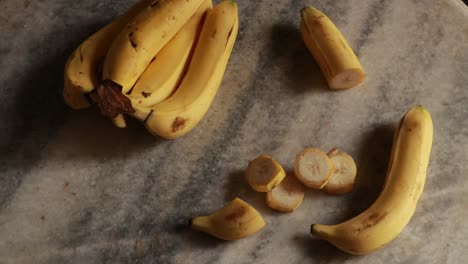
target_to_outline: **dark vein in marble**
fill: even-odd
[[[375,0],[371,2],[369,9],[366,14],[367,16],[365,22],[362,26],[362,29],[360,33],[356,44],[354,50],[359,58],[361,50],[365,44],[366,45],[370,37],[374,31],[383,24],[383,17],[386,13],[386,12],[392,1],[388,0]]]

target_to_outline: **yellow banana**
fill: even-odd
[[[257,210],[250,205],[239,198],[236,198],[223,208],[208,216],[199,216],[192,219],[191,223],[191,227],[196,230],[202,231],[224,240],[235,240],[254,234],[264,227],[265,222]]]
[[[98,87],[100,79],[98,75],[98,67],[103,62],[107,52],[114,38],[131,19],[142,10],[151,3],[151,0],[142,0],[122,15],[112,22],[101,29],[86,40],[72,53],[66,64],[64,74],[64,89],[63,94],[65,102],[73,109],[82,109],[90,106],[89,101],[85,95]]]
[[[328,241],[342,250],[352,254],[367,254],[383,247],[395,239],[409,222],[415,211],[419,199],[423,191],[433,138],[433,125],[430,113],[423,106],[414,106],[403,117],[395,134],[389,166],[382,193],[370,208],[359,215],[345,222],[335,225],[327,225],[315,224],[310,227],[312,233]]]
[[[190,60],[190,57],[201,29],[201,23],[206,10],[212,7],[212,0],[205,0],[197,11],[172,39],[163,47],[138,80],[132,89],[129,96],[132,100],[133,104],[150,107],[166,99],[173,94],[180,83]]]
[[[209,108],[217,92],[221,82],[237,35],[238,29],[237,4],[230,0],[225,0],[212,9],[207,12],[206,18],[192,59],[189,66],[188,71],[176,92],[168,99],[158,104],[151,108],[141,107],[135,107],[135,115],[142,120],[149,131],[157,135],[167,139],[174,139],[187,133],[195,127],[205,114]]]
[[[335,89],[348,89],[356,86],[364,81],[366,75],[357,57],[339,30],[327,16],[313,7],[306,7],[301,10],[301,31],[305,44],[319,65],[328,82],[330,88]]]
[[[181,28],[192,16],[201,5],[204,0],[162,0],[158,1],[154,1],[135,17],[117,36],[115,40],[112,44],[106,56],[103,67],[103,79],[111,81],[121,86],[122,93],[127,94],[147,67],[156,54],[170,41]]]
[[[205,0],[194,14],[180,30],[158,53],[152,60],[128,95],[132,104],[144,106],[152,106],[166,99],[173,94],[179,84],[186,70],[194,46],[201,28],[201,23],[206,10],[212,7],[212,0]],[[126,122],[123,114],[119,114],[111,120],[117,127],[122,128],[126,127]]]

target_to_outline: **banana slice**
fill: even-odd
[[[294,172],[298,180],[308,187],[318,189],[322,189],[326,185],[332,174],[334,169],[334,166],[332,162],[326,154],[320,150],[315,148],[306,148],[296,156]]]
[[[351,192],[353,190],[355,178],[357,170],[356,165],[352,157],[346,153],[335,148],[329,151],[328,155],[334,165],[334,170],[332,175],[330,179],[323,189],[326,192],[334,194],[342,194]]]
[[[262,192],[266,192],[270,191],[283,180],[286,175],[283,169],[280,164],[268,155],[264,154],[258,157],[250,162],[247,169],[245,173],[245,178],[248,183],[255,191]]]
[[[223,208],[208,216],[199,216],[193,218],[190,225],[193,229],[207,233],[224,240],[236,240],[253,234],[257,232],[265,226],[265,221],[256,209],[244,201],[238,198],[236,198]]]
[[[285,212],[292,212],[299,207],[303,200],[304,196],[304,186],[296,179],[294,175],[288,174],[280,184],[267,193],[266,198],[266,204],[271,208],[278,211]]]

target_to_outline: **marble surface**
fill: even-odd
[[[240,33],[221,88],[209,112],[193,132],[175,141],[165,141],[153,137],[137,122],[131,121],[127,129],[119,130],[99,115],[96,110],[72,111],[65,106],[61,97],[63,67],[68,55],[88,35],[102,26],[135,1],[88,0],[78,1],[56,0],[1,0],[0,5],[0,121],[0,263],[350,263],[467,263],[468,252],[468,8],[459,0],[392,0],[240,1]],[[358,257],[346,254],[308,235],[310,223],[337,223],[361,212],[378,196],[384,178],[395,124],[408,108],[415,104],[423,104],[431,111],[435,125],[433,150],[425,189],[414,217],[399,237],[385,248],[370,255]],[[269,153],[290,170],[296,153],[306,146],[314,146],[327,150],[336,145],[353,155],[358,165],[356,189],[352,194],[336,197],[309,190],[301,207],[292,214],[277,213],[265,207],[263,194],[252,192],[241,177],[248,161],[262,153]],[[298,29],[299,11],[304,5],[313,5],[326,13],[334,20],[357,53],[368,74],[366,82],[360,88],[339,92],[329,91],[317,66],[301,41]],[[265,218],[267,226],[255,236],[233,242],[224,242],[187,229],[187,222],[192,216],[208,213],[222,206],[238,195],[256,207]]]

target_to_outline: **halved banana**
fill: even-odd
[[[236,198],[223,208],[208,216],[199,216],[192,219],[190,224],[193,229],[207,233],[224,240],[236,240],[253,234],[257,232],[265,226],[265,221],[256,209],[244,201],[238,198]]]
[[[357,170],[356,165],[352,157],[348,154],[336,148],[331,149],[328,154],[330,159],[334,165],[334,170],[332,175],[330,179],[323,189],[323,191],[334,194],[342,194],[351,192],[353,190],[355,178]]]
[[[262,192],[266,192],[271,191],[273,187],[277,185],[283,180],[286,175],[281,165],[270,156],[265,154],[258,157],[250,162],[247,169],[245,173],[245,178],[248,183],[255,191]]]
[[[347,89],[357,86],[365,80],[366,75],[357,57],[339,30],[327,16],[318,10],[312,7],[306,7],[301,10],[301,30],[302,36],[307,47],[319,65],[328,82],[330,88],[335,89]]]
[[[278,211],[285,212],[292,212],[299,207],[303,200],[304,196],[304,187],[296,178],[293,174],[288,174],[281,183],[266,194],[266,204],[271,208]]]
[[[295,167],[294,171],[296,176],[298,180],[308,187],[318,189],[322,189],[326,185],[332,174],[334,169],[334,166],[332,162],[326,154],[320,150],[315,148],[306,148],[296,156],[295,163]]]

